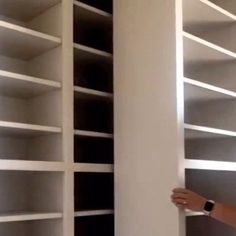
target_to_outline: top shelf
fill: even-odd
[[[28,21],[40,14],[49,8],[59,3],[61,1],[59,0],[22,0],[18,1],[14,0],[0,0],[0,14],[16,20],[23,21]]]
[[[112,5],[113,0],[80,0],[80,2],[82,2],[88,5],[93,6],[93,7],[109,13],[112,13],[113,3]]]
[[[183,13],[184,27],[187,28],[199,27],[217,25],[217,24],[228,23],[236,22],[236,16],[227,11],[213,3],[207,0],[184,0],[183,7]]]

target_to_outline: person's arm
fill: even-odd
[[[207,200],[206,198],[198,194],[187,189],[181,188],[177,188],[173,190],[173,194],[171,195],[171,199],[172,201],[178,208],[187,209],[194,211],[202,212],[205,204]],[[227,224],[232,225],[230,226],[236,227],[236,206],[232,206],[216,202],[214,208],[211,213],[210,216],[215,219]]]

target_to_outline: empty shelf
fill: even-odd
[[[0,0],[0,14],[16,20],[23,21],[28,21],[37,16],[51,7],[55,5],[61,1],[59,0],[22,0],[18,1],[10,0]]]
[[[103,98],[109,98],[109,99],[113,98],[113,95],[110,93],[99,91],[92,89],[90,89],[78,86],[75,86],[74,89],[75,92],[78,93],[82,94],[87,95]]]
[[[184,78],[185,88],[185,101],[191,101],[189,102],[196,101],[207,101],[212,100],[227,99],[231,99],[236,97],[236,93],[228,90],[224,89],[211,85],[201,82],[187,78]]]
[[[76,211],[75,213],[75,217],[93,216],[104,215],[114,214],[114,210],[110,209],[105,209],[103,210],[96,210],[80,211]]]
[[[202,216],[205,214],[202,212],[195,212],[188,210],[187,211],[186,209],[185,214],[187,217],[198,216]]]
[[[3,135],[27,135],[31,136],[38,135],[54,133],[59,133],[61,132],[61,128],[57,127],[47,126],[37,125],[21,123],[12,122],[4,121],[0,121],[0,133]]]
[[[184,126],[185,130],[185,137],[189,139],[198,138],[211,138],[228,137],[236,137],[236,132],[225,130],[213,128],[201,126],[193,125],[189,124],[185,124]]]
[[[75,43],[74,45],[75,51],[75,59],[79,57],[84,60],[101,60],[101,58],[105,59],[106,60],[112,60],[112,54],[101,50],[96,49],[79,44]]]
[[[75,130],[74,133],[76,135],[84,136],[93,137],[108,138],[113,138],[113,134],[105,133],[97,132],[89,131],[79,130]]]
[[[218,6],[211,2],[207,0],[185,0],[183,4],[184,20],[184,24],[187,28],[189,27],[194,28],[192,27],[207,26],[219,24],[226,23],[231,23],[236,21],[236,16]]]
[[[0,160],[0,170],[12,170],[31,171],[64,171],[65,168],[64,167],[63,162],[59,162],[41,161],[32,161],[14,160],[2,160],[4,159]]]
[[[61,87],[61,83],[54,81],[47,80],[20,74],[16,73],[8,72],[9,71],[0,70],[0,92],[2,95],[15,97],[26,98],[30,98],[41,94],[47,92],[57,89]]]
[[[114,166],[111,164],[93,164],[81,163],[77,163],[75,164],[74,165],[74,172],[86,172],[103,173],[113,173],[114,171]]]
[[[0,21],[0,36],[1,34],[0,43],[0,54],[10,57],[26,60],[33,58],[60,45],[62,39],[46,34],[42,33],[29,29],[3,21]]]
[[[236,53],[234,53],[221,47],[195,36],[185,32],[183,32],[184,40],[184,59],[186,64],[201,63],[218,62],[225,61],[229,61],[236,60]]]
[[[213,161],[197,160],[185,160],[185,168],[188,169],[194,169],[207,170],[211,170],[228,171],[236,171],[236,163],[232,162],[217,161]]]
[[[12,212],[10,213],[0,214],[0,223],[7,222],[27,221],[39,220],[52,219],[58,219],[63,217],[62,213],[58,213],[34,212]]]
[[[75,20],[77,19],[79,20],[80,18],[87,19],[87,20],[96,24],[105,24],[105,27],[107,24],[109,19],[110,22],[112,20],[112,16],[111,14],[84,3],[78,1],[74,1],[75,10],[74,12]]]

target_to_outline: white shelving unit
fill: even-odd
[[[236,113],[236,82],[235,78],[236,68],[236,2],[232,0],[179,0],[172,2],[168,1],[164,4],[160,1],[139,1],[137,5],[131,0],[121,0],[116,2],[114,7],[116,11],[114,17],[115,27],[114,48],[115,78],[114,83],[115,91],[114,95],[115,111],[115,185],[116,235],[174,235],[179,236],[220,235],[235,235],[235,229],[214,220],[198,212],[177,211],[170,203],[171,190],[176,186],[185,187],[216,201],[235,205],[236,192],[232,188],[235,176],[236,150],[236,127],[235,123]]]
[[[96,226],[96,234],[107,235],[114,235],[113,178],[114,171],[113,142],[113,32],[112,0],[105,2],[62,0],[32,0],[12,1],[0,0],[0,157],[0,182],[3,187],[0,193],[0,234],[7,236],[27,236],[31,235],[70,236],[78,235],[85,236],[95,235],[88,229]]]
[[[185,176],[186,186],[192,190],[198,192],[206,197],[230,204],[235,196],[235,192],[228,192],[226,188],[233,180],[235,173],[235,151],[230,152],[235,144],[235,129],[233,120],[235,119],[235,80],[225,74],[220,74],[218,70],[213,68],[217,67],[229,74],[229,70],[235,66],[235,48],[233,44],[236,34],[236,16],[231,12],[224,9],[224,1],[191,0],[184,0],[183,4],[184,70],[185,76],[184,80],[185,125]],[[203,228],[207,230],[207,235],[224,235],[227,231],[227,235],[234,235],[236,231],[216,221],[211,220],[197,212],[187,212],[186,229],[186,234],[189,236],[199,235],[203,232]],[[215,71],[204,76],[207,70]],[[219,73],[220,77],[214,78],[214,73]],[[215,185],[212,184],[213,178]]]

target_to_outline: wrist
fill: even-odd
[[[204,205],[203,208],[203,213],[207,216],[211,216],[212,213],[215,207],[215,203],[216,205],[215,201],[211,200],[206,200]]]

